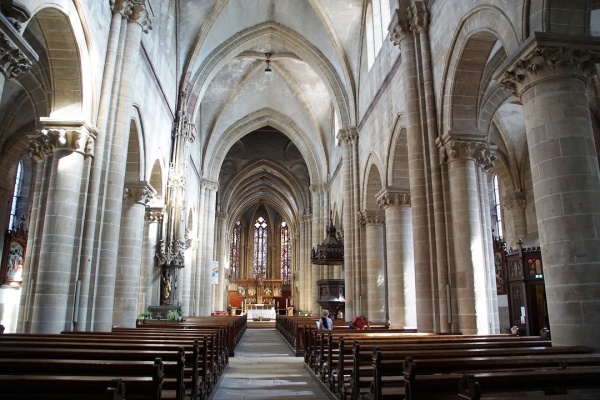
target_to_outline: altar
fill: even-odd
[[[275,319],[276,317],[276,312],[274,308],[264,308],[260,307],[262,308],[251,308],[247,310],[247,318],[250,319],[262,317],[264,320],[264,318]]]

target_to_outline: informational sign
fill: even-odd
[[[213,261],[212,264],[212,269],[211,274],[212,280],[212,284],[218,284],[218,278],[219,272],[218,261]]]

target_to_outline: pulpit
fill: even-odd
[[[343,279],[322,279],[317,281],[317,286],[319,295],[317,302],[322,308],[328,309],[332,318],[336,317],[340,311],[343,313],[345,312],[345,288]]]

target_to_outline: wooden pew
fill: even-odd
[[[66,346],[58,347],[45,347],[29,342],[26,347],[18,347],[11,344],[0,344],[0,359],[32,359],[63,360],[67,363],[72,360],[82,360],[113,361],[126,363],[132,361],[155,361],[158,357],[163,364],[168,363],[170,369],[162,369],[161,398],[173,398],[179,400],[185,398],[184,372],[185,360],[185,350],[180,346],[177,351],[162,349],[131,350],[133,349],[113,351],[107,348],[96,347],[92,348],[70,348]],[[111,377],[117,377],[112,372]],[[103,371],[100,366],[99,372]],[[33,371],[27,374],[32,375]]]
[[[538,372],[545,371],[582,371],[600,371],[600,354],[589,352],[577,353],[577,346],[573,349],[568,347],[563,349],[555,347],[552,354],[512,354],[504,356],[498,355],[490,357],[463,357],[419,358],[407,357],[403,363],[404,389],[406,399],[421,399],[449,395],[456,395],[457,376],[461,376],[465,373],[474,373],[477,377],[481,376],[480,385],[484,379],[490,389],[497,389],[494,376],[504,377],[532,372],[532,381],[530,387],[523,383],[518,387],[504,381],[511,390],[540,390],[534,384]],[[376,379],[383,378],[385,373],[398,368],[397,359],[389,359],[385,352],[381,352],[375,356],[380,360],[378,367],[382,368],[381,373]],[[584,387],[581,385],[577,386],[578,381],[566,377],[571,387]],[[551,375],[543,375],[540,382],[547,382]],[[600,389],[600,382],[595,385]]]
[[[489,335],[483,336],[441,335],[429,334],[425,335],[381,333],[366,331],[356,331],[344,336],[338,335],[334,332],[329,333],[322,346],[326,347],[322,370],[316,375],[326,377],[323,382],[328,386],[331,392],[343,398],[351,397],[352,388],[356,385],[353,381],[354,349],[354,343],[358,341],[363,348],[360,360],[363,377],[368,383],[368,376],[372,374],[372,348],[377,347],[382,347],[388,350],[413,349],[421,349],[425,346],[428,348],[442,350],[461,349],[465,347],[477,346],[484,348],[539,346],[540,347],[549,347],[552,342],[538,338],[520,338],[507,335]],[[337,337],[338,346],[335,340],[333,340]],[[364,392],[367,387],[363,387]],[[364,386],[368,386],[366,382]]]
[[[181,347],[187,355],[185,358],[183,367],[184,375],[182,379],[186,391],[190,393],[193,398],[205,398],[213,385],[211,381],[213,378],[209,364],[210,358],[207,352],[211,347],[207,337],[200,337],[202,341],[198,341],[197,336],[189,337],[170,336],[166,335],[151,338],[120,334],[102,333],[87,334],[83,333],[74,334],[64,333],[59,335],[46,335],[40,334],[0,337],[0,345],[5,344],[34,347],[61,346],[84,349],[100,348],[109,351],[134,350],[145,350],[176,351]],[[168,369],[165,387],[170,388],[177,385],[178,375]]]
[[[489,373],[465,374],[459,380],[459,398],[466,400],[479,400],[490,396],[506,398],[511,398],[515,392],[529,400],[587,400],[600,398],[600,368],[591,368],[578,367],[565,370],[546,370],[512,371]]]
[[[108,378],[104,376],[74,376],[52,375],[0,375],[1,394],[3,400],[29,400],[33,399],[50,400],[131,400],[161,400],[160,393],[157,397],[150,391],[154,384],[152,377],[135,377],[127,378],[127,382],[119,378]],[[148,387],[147,394],[139,396],[131,393],[134,391],[142,391]],[[126,387],[134,389],[128,393]]]

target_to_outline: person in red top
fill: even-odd
[[[369,324],[369,320],[363,315],[356,315],[350,323],[349,327],[352,329],[357,329],[361,330],[368,329],[370,328]]]

